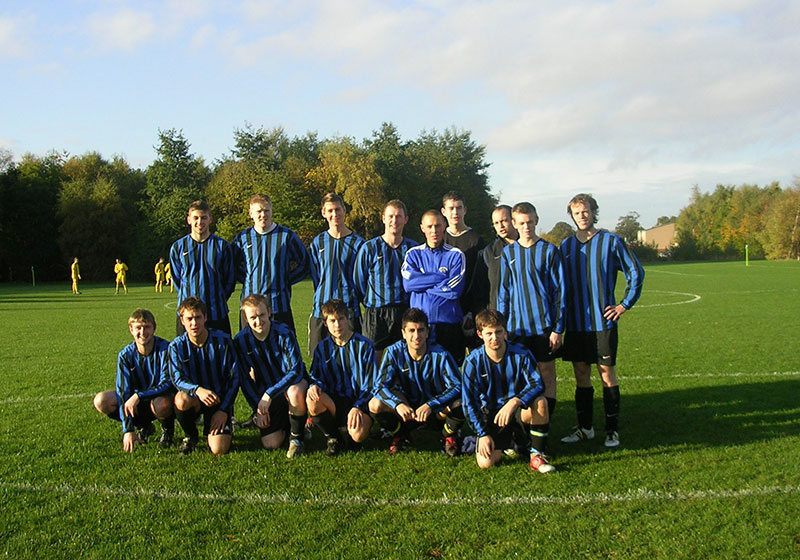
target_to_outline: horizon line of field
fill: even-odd
[[[742,378],[753,377],[757,378],[772,377],[778,378],[800,376],[800,371],[776,371],[772,372],[747,372],[713,373],[704,372],[675,374],[659,376],[655,375],[647,375],[627,376],[618,374],[618,378],[622,381],[642,381],[672,379],[701,378]],[[64,400],[93,397],[97,392],[77,393],[73,394],[26,397],[14,397],[0,400],[0,405],[17,404],[32,402],[40,402],[54,400]],[[557,381],[566,383],[575,379],[571,376],[558,376]]]
[[[240,503],[274,505],[301,505],[350,506],[354,505],[416,507],[445,506],[533,505],[540,504],[577,505],[596,503],[620,503],[642,501],[674,501],[736,499],[742,498],[800,494],[800,486],[790,485],[732,489],[680,490],[667,491],[639,488],[620,493],[595,493],[560,496],[556,495],[530,496],[449,496],[445,494],[438,498],[412,498],[400,497],[390,498],[355,496],[328,498],[313,495],[293,496],[285,493],[272,495],[255,493],[229,494],[147,489],[141,488],[130,489],[95,485],[75,486],[64,484],[41,484],[0,482],[0,488],[11,491],[73,495],[89,494],[94,496],[184,500],[200,500],[209,502]]]

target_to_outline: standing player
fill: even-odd
[[[476,330],[484,345],[470,353],[464,362],[462,400],[464,410],[477,435],[476,459],[480,468],[488,468],[496,464],[502,457],[502,450],[510,447],[515,427],[527,431],[530,435],[530,468],[543,474],[556,470],[548,462],[544,455],[549,429],[549,415],[540,377],[536,372],[536,363],[532,354],[522,346],[507,342],[502,314],[495,310],[487,309],[476,315]]]
[[[444,236],[444,218],[435,210],[429,210],[423,214],[420,227],[426,238],[426,243],[409,249],[402,267],[403,287],[410,295],[410,305],[423,311],[430,320],[432,339],[448,351],[459,365],[463,362],[465,350],[464,335],[462,328],[463,313],[458,300],[464,289],[465,257],[460,250],[445,243]]]
[[[167,262],[164,269],[165,273],[165,282],[170,288],[170,293],[174,293],[174,285],[172,281],[171,264]]]
[[[496,234],[496,239],[482,250],[479,255],[477,267],[473,282],[478,283],[488,279],[488,289],[481,290],[488,294],[488,308],[497,309],[497,296],[500,283],[500,264],[501,256],[505,247],[514,243],[518,238],[518,233],[512,225],[511,207],[507,205],[498,205],[492,213],[492,224]]]
[[[479,346],[480,342],[474,334],[474,315],[484,307],[487,296],[484,292],[488,289],[485,282],[481,281],[474,283],[474,275],[480,250],[486,245],[480,235],[467,225],[465,219],[467,208],[463,195],[457,191],[450,191],[443,196],[441,212],[447,220],[448,225],[444,237],[446,243],[461,250],[465,256],[465,269],[464,290],[460,297],[461,308],[464,314],[462,326],[465,336],[465,344],[471,348]]]
[[[80,273],[80,271],[77,257],[74,257],[73,263],[72,263],[70,268],[71,272],[72,288],[72,292],[74,295],[81,294],[78,288],[78,281],[82,279]]]
[[[207,327],[221,330],[229,335],[231,331],[227,301],[235,287],[233,250],[228,242],[211,233],[210,226],[213,220],[208,204],[204,201],[199,200],[191,203],[187,215],[187,221],[191,229],[190,233],[174,242],[170,250],[171,271],[178,296],[179,303],[191,296],[198,298],[207,305],[208,313]],[[178,336],[185,331],[180,319],[177,326]]]
[[[242,284],[241,300],[254,293],[263,294],[267,297],[272,310],[271,319],[286,324],[294,332],[295,326],[291,306],[291,296],[292,286],[306,277],[309,271],[309,258],[305,247],[296,233],[284,226],[274,223],[272,217],[272,203],[270,198],[263,194],[256,194],[249,200],[249,214],[253,222],[253,226],[239,232],[233,240],[233,244],[237,257],[237,275]],[[245,317],[240,316],[240,327],[246,323]]]
[[[329,193],[322,198],[321,213],[328,224],[328,230],[315,237],[310,246],[311,272],[314,288],[313,305],[309,323],[309,353],[313,355],[314,349],[321,340],[327,336],[326,324],[321,312],[322,304],[332,299],[340,299],[351,312],[351,325],[355,331],[360,331],[360,308],[353,277],[356,254],[365,240],[345,225],[346,208],[343,201],[337,194]]]
[[[560,253],[555,246],[536,235],[535,230],[538,223],[538,217],[535,207],[526,201],[515,205],[512,212],[513,226],[519,233],[518,242],[507,246],[502,252],[500,270],[500,288],[498,293],[497,308],[507,319],[508,332],[512,340],[531,351],[538,363],[539,372],[543,382],[551,418],[556,405],[556,369],[554,359],[558,357],[564,331],[566,304],[563,270]]]
[[[165,266],[164,259],[161,257],[154,267],[155,279],[155,293],[163,293],[163,287],[166,275],[165,270]]]
[[[396,199],[388,202],[384,208],[382,217],[385,233],[363,244],[356,255],[354,275],[355,286],[359,299],[364,303],[363,334],[373,342],[376,350],[376,359],[379,360],[384,349],[401,338],[401,318],[408,305],[409,297],[403,288],[401,269],[407,251],[417,244],[411,240],[403,237],[403,230],[408,221],[407,208],[402,201]]]
[[[254,424],[260,429],[262,446],[267,449],[276,449],[282,445],[288,428],[290,439],[287,457],[292,458],[302,452],[302,441],[306,416],[306,391],[308,384],[304,378],[305,368],[295,334],[285,324],[271,321],[268,297],[260,294],[252,294],[243,299],[241,308],[248,325],[238,333],[234,339],[237,368],[241,388],[244,395],[254,412]]]
[[[115,294],[119,294],[120,283],[124,289],[124,293],[127,294],[128,290],[126,284],[126,279],[128,268],[126,264],[122,262],[118,259],[116,259],[114,270],[116,275],[115,286]]]
[[[423,311],[411,307],[402,316],[402,340],[388,346],[380,368],[380,380],[376,388],[378,394],[369,401],[370,412],[375,415],[380,425],[394,436],[389,451],[395,455],[405,443],[411,430],[422,425],[441,426],[443,452],[453,457],[459,450],[458,432],[465,419],[460,403],[461,389],[460,373],[453,359],[440,345],[428,344],[428,320]]]
[[[368,402],[373,395],[376,378],[374,350],[371,341],[353,331],[350,321],[348,308],[342,300],[334,299],[325,303],[321,309],[329,336],[316,346],[309,375],[311,384],[307,392],[307,408],[313,424],[320,428],[327,439],[326,455],[331,456],[339,452],[342,442],[339,432],[339,426],[345,426],[352,442],[359,444],[367,439],[373,422],[367,411]]]
[[[185,331],[169,344],[169,365],[172,382],[178,391],[174,398],[175,414],[186,436],[178,450],[182,455],[193,452],[198,442],[199,436],[195,421],[201,413],[204,419],[204,433],[207,437],[210,450],[216,455],[226,454],[230,448],[232,436],[232,410],[239,383],[235,367],[235,353],[230,336],[226,333],[206,327],[207,310],[205,304],[197,297],[188,297],[180,304],[178,312]]]
[[[132,452],[137,443],[144,443],[154,431],[152,421],[157,418],[161,424],[162,430],[160,441],[162,448],[171,445],[174,437],[174,418],[172,400],[174,392],[167,370],[167,351],[169,344],[165,339],[155,336],[156,322],[152,313],[145,309],[136,309],[128,319],[129,330],[134,340],[119,352],[117,360],[116,390],[99,392],[94,399],[94,406],[100,412],[122,423],[124,452]]]
[[[560,440],[566,444],[594,438],[593,419],[593,389],[591,381],[591,364],[596,364],[602,383],[605,414],[606,448],[619,446],[618,421],[620,402],[620,394],[615,368],[618,342],[617,323],[620,317],[638,301],[642,291],[644,272],[638,260],[616,234],[596,228],[598,205],[592,196],[581,193],[570,199],[567,210],[578,228],[576,234],[564,240],[560,248],[564,264],[567,301],[567,332],[564,349],[564,360],[572,362],[576,381],[575,399],[578,423],[574,432]],[[614,296],[617,275],[620,270],[624,273],[627,286],[622,300],[618,305]]]

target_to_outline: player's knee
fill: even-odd
[[[479,454],[476,454],[476,459],[478,466],[482,469],[487,469],[493,466],[494,462],[491,455],[489,458],[484,457]]]
[[[153,412],[158,419],[165,419],[170,417],[173,413],[173,405],[172,400],[164,397],[158,397],[152,401],[152,406]]]
[[[369,400],[368,407],[370,413],[375,414],[382,412],[383,404],[378,398],[374,397]]]
[[[261,442],[264,449],[268,450],[272,450],[280,448],[285,438],[285,434],[282,430],[262,437]]]
[[[302,384],[297,384],[290,386],[287,390],[287,396],[290,407],[299,408],[299,407],[306,408],[306,393],[305,382]]]
[[[176,410],[185,411],[190,410],[194,405],[194,399],[186,393],[182,391],[176,393],[174,400],[174,406]]]
[[[231,443],[231,436],[219,436],[217,437],[209,437],[209,448],[215,456],[220,456],[228,453],[230,449]]]
[[[97,411],[105,415],[113,414],[118,407],[118,402],[116,394],[114,391],[104,391],[96,394],[93,400],[93,404]]]

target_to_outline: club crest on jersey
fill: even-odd
[[[442,274],[447,274],[449,270],[447,267],[443,266],[438,268],[439,272],[444,273]]]

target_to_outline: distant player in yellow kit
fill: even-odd
[[[156,280],[155,285],[155,292],[159,293],[163,292],[163,287],[166,276],[164,258],[160,258],[156,264],[154,270]]]
[[[170,286],[170,293],[174,293],[174,286],[172,281],[171,264],[168,262],[166,262],[165,267],[165,280],[166,284]]]
[[[114,271],[116,275],[115,288],[115,294],[119,294],[120,283],[124,289],[124,293],[127,294],[128,290],[126,284],[126,277],[128,269],[127,265],[118,259],[116,259],[116,263],[114,267]]]
[[[82,279],[80,273],[80,271],[77,257],[75,257],[71,266],[72,292],[72,293],[77,295],[81,293],[78,289],[78,281]]]

